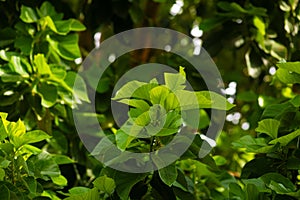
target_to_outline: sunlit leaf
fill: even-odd
[[[167,87],[172,91],[181,90],[185,88],[186,87],[185,84],[186,80],[185,73],[183,73],[183,69],[179,69],[181,70],[181,73],[164,73],[164,78],[166,87]]]
[[[300,74],[300,62],[284,62],[280,63],[275,64],[280,68],[288,70],[290,72],[297,72],[295,73]]]
[[[279,68],[276,72],[276,75],[280,81],[284,82],[282,83],[291,84],[300,83],[300,74],[294,72],[290,72],[289,70],[283,68]]]
[[[68,182],[66,178],[64,176],[60,175],[59,176],[55,176],[51,177],[52,182],[57,185],[62,186],[67,186]]]
[[[280,137],[276,139],[270,141],[269,144],[274,144],[279,143],[283,146],[285,146],[289,144],[292,140],[300,136],[300,130],[297,130],[291,133]]]
[[[31,8],[23,5],[21,7],[21,12],[20,19],[25,22],[28,23],[32,23],[37,21],[38,19],[37,15],[34,9]]]
[[[261,133],[264,133],[270,136],[274,139],[277,138],[278,130],[280,123],[280,122],[274,119],[265,119],[263,120],[258,123],[258,127],[254,130]]]
[[[37,68],[39,74],[44,75],[51,75],[51,71],[49,65],[47,63],[45,58],[43,54],[38,54],[34,56],[34,62]]]
[[[118,90],[116,94],[112,99],[112,100],[116,100],[125,98],[129,98],[132,97],[133,92],[137,91],[135,90],[137,89],[144,85],[148,84],[147,83],[138,81],[131,81],[129,82],[124,85]]]

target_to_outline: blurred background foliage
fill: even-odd
[[[259,121],[265,118],[277,118],[273,115],[266,116],[266,109],[271,105],[279,105],[294,98],[300,93],[299,82],[295,81],[289,82],[282,81],[279,76],[274,76],[278,68],[276,63],[300,60],[300,39],[299,35],[300,7],[297,0],[262,1],[258,0],[241,0],[237,1],[221,0],[109,0],[102,1],[91,0],[63,0],[59,1],[49,1],[58,13],[63,13],[63,19],[76,18],[86,26],[86,30],[79,32],[79,44],[81,56],[75,59],[69,59],[62,58],[59,62],[66,66],[69,71],[76,71],[84,59],[92,49],[100,46],[101,42],[113,35],[133,28],[149,26],[169,28],[181,32],[194,38],[195,46],[200,44],[209,53],[220,70],[224,83],[225,93],[229,102],[236,104],[235,108],[228,112],[224,128],[217,140],[217,144],[211,155],[214,161],[208,160],[200,161],[190,160],[179,163],[181,171],[193,181],[193,197],[200,199],[222,199],[231,195],[231,199],[259,199],[265,196],[247,197],[250,193],[254,194],[257,189],[246,187],[244,182],[241,190],[236,188],[240,188],[242,178],[258,178],[263,174],[248,176],[244,174],[243,167],[251,168],[250,160],[254,160],[261,157],[267,160],[265,152],[246,151],[243,146],[237,144],[243,136],[250,135],[254,138],[258,136],[256,129]],[[0,103],[1,111],[9,113],[8,120],[15,120],[20,118],[26,122],[28,130],[38,128],[52,134],[52,138],[46,143],[40,143],[39,147],[46,145],[48,151],[68,155],[77,162],[61,166],[63,175],[70,181],[63,191],[67,192],[70,188],[77,186],[84,186],[91,187],[93,179],[101,173],[111,177],[108,169],[102,170],[102,166],[86,152],[77,135],[72,120],[70,107],[60,104],[46,112],[42,121],[35,124],[29,124],[36,118],[27,112],[27,104],[18,105],[19,112],[15,109],[16,104],[11,105]],[[140,64],[151,62],[158,62],[171,66],[176,69],[180,66],[190,66],[187,62],[167,52],[155,50],[143,49],[122,56],[116,60],[106,72],[96,88],[87,80],[87,90],[97,90],[97,103],[96,107],[102,127],[109,131],[116,127],[110,109],[110,98],[115,84],[126,71]],[[19,19],[22,5],[35,8],[40,7],[43,1],[17,0],[0,0],[0,49],[17,49],[21,54],[25,50],[15,43],[19,37],[15,26]],[[177,190],[170,196],[168,188],[164,185],[160,188],[152,188],[153,194],[148,194],[147,178],[143,183],[132,183],[133,188],[130,194],[132,199],[146,198],[154,194],[156,199],[172,199],[174,194],[181,196]],[[292,113],[298,117],[298,105],[286,112],[286,118],[280,118],[283,131],[297,130],[299,118],[287,118]],[[203,81],[192,67],[187,67],[186,71],[188,79],[196,91],[206,88]],[[291,179],[294,185],[299,189],[299,165],[293,168]],[[272,159],[269,167],[261,160],[252,166],[258,170],[262,168],[274,167]],[[281,190],[275,199],[300,198],[295,194],[288,197]],[[229,189],[229,183],[239,183],[231,186],[233,193]],[[266,190],[270,198],[275,197],[271,192]],[[40,107],[31,102],[31,107]],[[299,143],[291,149],[299,148]],[[277,112],[284,108],[279,106]],[[239,196],[239,192],[247,194]],[[50,122],[52,127],[46,127]],[[275,169],[280,172],[281,167]],[[240,178],[243,171],[244,176]],[[296,157],[300,155],[298,151]]]

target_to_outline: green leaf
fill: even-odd
[[[37,15],[34,9],[31,8],[23,5],[21,7],[21,12],[20,19],[25,22],[28,23],[32,23],[37,21],[38,19]]]
[[[40,26],[43,27],[44,30],[47,26],[48,27],[54,32],[57,33],[56,27],[51,17],[50,16],[46,16],[42,18],[39,20],[39,22]]]
[[[29,76],[23,63],[22,64],[22,60],[21,57],[17,56],[11,56],[9,61],[9,65],[12,71],[17,73],[24,77],[28,77]]]
[[[8,96],[1,95],[1,97],[0,106],[5,107],[3,106],[8,106],[13,104],[20,100],[20,94],[17,92],[14,93]]]
[[[112,99],[112,100],[116,100],[126,98],[128,99],[132,97],[133,94],[136,90],[137,89],[141,87],[141,86],[148,85],[147,83],[138,81],[131,81],[127,83],[120,88]],[[149,93],[149,91],[145,91],[148,93]],[[149,94],[148,95],[149,97]]]
[[[242,7],[237,3],[233,2],[229,3],[229,2],[222,1],[217,4],[222,10],[227,11],[226,15],[222,13],[224,17],[225,16],[232,17],[241,16],[241,17],[246,14],[248,15],[261,16],[267,16],[266,12],[268,11],[264,8],[260,7],[256,7],[252,5],[249,3],[246,9]]]
[[[283,184],[276,182],[272,180],[271,179],[270,185],[269,183],[268,187],[273,190],[278,194],[285,194],[293,191],[289,190],[291,189],[286,188]]]
[[[270,192],[270,189],[267,188],[264,181],[260,178],[254,178],[250,179],[243,179],[242,182],[246,185],[251,184],[255,185],[259,192]]]
[[[57,91],[57,87],[51,84],[47,84],[46,82],[41,82],[43,83],[38,84],[37,88],[37,92],[41,95],[42,99],[42,105],[47,108],[49,108],[53,106],[56,102],[58,97]]]
[[[264,36],[265,34],[265,28],[266,30],[265,24],[260,18],[255,16],[253,19],[253,23],[258,30],[261,35]]]
[[[65,198],[65,200],[98,200],[99,198],[99,193],[97,188],[90,189],[86,188],[87,190],[83,193],[74,194],[73,196],[73,194],[69,197]],[[82,189],[79,191],[83,191]]]
[[[86,28],[81,22],[75,19],[69,19],[67,20],[56,21],[54,22],[56,29],[56,33],[63,35],[65,35],[69,33],[71,31],[84,31]]]
[[[276,64],[279,68],[289,70],[287,71],[298,73],[296,74],[300,74],[300,62],[285,62],[281,63],[278,63]]]
[[[156,105],[151,106],[149,110],[149,115],[151,122],[152,123],[156,122],[157,123],[164,124],[166,119],[166,112],[163,106],[162,106],[158,104],[154,104]]]
[[[7,130],[7,126],[8,122],[7,123],[6,116],[8,116],[4,113],[0,113],[0,118],[1,116],[0,121],[0,140],[1,142],[6,138],[8,134]]]
[[[295,96],[292,100],[291,98],[290,102],[294,107],[300,107],[300,95]]]
[[[66,76],[67,72],[66,73],[66,69],[65,67],[60,65],[51,64],[49,65],[52,73],[53,74],[51,75],[57,79],[64,80]]]
[[[75,161],[67,156],[63,155],[58,155],[58,154],[56,155],[52,155],[52,157],[58,165],[67,164],[75,163]]]
[[[104,93],[108,91],[109,91],[111,82],[111,78],[109,77],[103,77],[105,78],[101,78],[98,83],[97,87],[95,88],[98,93]],[[90,85],[92,80],[90,76],[89,77],[88,75],[89,79],[87,79],[88,82]]]
[[[279,68],[276,72],[276,75],[278,79],[282,82],[286,84],[291,84],[300,83],[300,74],[293,72],[289,72],[289,70],[283,68]]]
[[[258,127],[254,130],[260,133],[264,133],[268,135],[272,138],[274,139],[277,138],[278,131],[279,125],[280,127],[280,122],[278,120],[272,119],[265,119],[258,122]]]
[[[174,92],[174,91],[178,90],[182,90],[187,86],[185,85],[186,79],[185,74],[182,67],[180,68],[180,72],[175,74],[176,73],[164,73],[164,78],[166,87],[172,91]]]
[[[199,109],[200,106],[199,105],[200,103],[198,97],[197,92],[190,91],[186,90],[178,90],[174,92],[174,93],[176,97],[179,102],[179,108],[182,110],[188,110],[195,109]],[[211,102],[206,102],[207,104]]]
[[[119,149],[124,151],[135,138],[132,136],[134,133],[132,133],[132,126],[128,125],[131,127],[129,127],[129,132],[130,130],[132,135],[130,135],[126,133],[128,130],[124,125],[116,132],[116,142]],[[137,130],[138,133],[137,134],[141,131],[139,130]]]
[[[199,124],[198,129],[203,129],[209,126],[210,122],[210,118],[207,113],[204,109],[200,109],[199,113],[200,117],[200,120]]]
[[[32,48],[33,39],[31,37],[25,36],[20,36],[16,38],[15,41],[14,45],[15,47],[20,49],[22,53],[23,53],[28,56],[29,55],[30,55]]]
[[[18,135],[14,135],[14,140],[17,145],[17,147],[21,146],[25,144],[29,144],[39,142],[43,140],[51,138],[51,136],[44,132],[40,130],[35,130],[33,131],[27,132],[23,134]]]
[[[220,2],[218,2],[217,6],[218,4],[218,8],[219,7],[225,11],[236,11],[242,13],[247,13],[247,11],[238,4],[234,2],[231,3],[222,1]]]
[[[37,68],[38,73],[41,75],[51,75],[51,71],[49,65],[48,65],[44,56],[44,54],[38,54],[34,56],[34,63]]]
[[[12,56],[19,56],[19,54],[15,52],[11,52],[3,50],[0,50],[0,58],[5,61],[10,61]]]
[[[268,173],[261,176],[261,178],[269,188],[273,190],[279,194],[280,194],[297,191],[296,190],[296,186],[287,178],[278,173]]]
[[[164,103],[161,105],[164,105],[165,109],[167,110],[165,111],[168,111],[178,108],[180,105],[176,95],[173,93],[169,93],[169,95],[168,93]]]
[[[254,184],[247,184],[245,189],[246,191],[246,199],[249,200],[255,200],[259,199],[259,192],[257,188]]]
[[[146,100],[150,101],[150,95],[149,91],[154,88],[158,86],[158,83],[154,82],[151,83],[143,85],[135,90],[132,95],[132,97]]]
[[[14,26],[18,33],[21,33],[18,35],[28,36],[33,38],[36,32],[36,25],[34,24],[30,24],[22,22],[24,21],[20,21],[18,22],[17,22],[15,26]]]
[[[0,149],[4,151],[7,155],[12,154],[14,150],[14,145],[10,143],[3,143],[1,144],[0,145]]]
[[[213,157],[213,158],[217,166],[221,166],[226,164],[227,162],[226,158],[220,155],[216,155],[214,156]]]
[[[297,130],[293,132],[284,136],[282,136],[276,139],[270,141],[269,144],[274,144],[279,143],[283,146],[285,146],[289,144],[292,140],[300,136],[300,130]]]
[[[295,107],[289,102],[284,102],[286,103],[276,104],[272,104],[267,106],[264,111],[262,115],[262,118],[274,118],[278,119],[283,115],[286,113],[291,112],[295,110]]]
[[[241,199],[239,200],[245,199],[245,194],[241,187],[236,183],[230,183],[229,186],[229,198],[232,199]]]
[[[54,184],[61,186],[67,186],[68,181],[67,180],[64,176],[60,175],[58,176],[52,176],[51,179]]]
[[[55,150],[56,148],[57,152],[61,152],[63,154],[67,154],[68,150],[68,142],[65,135],[63,133],[62,135],[60,131],[53,130],[52,135],[53,136],[52,138],[48,140],[49,145],[51,145]],[[59,103],[58,105],[60,105]]]
[[[182,119],[179,113],[175,111],[170,111],[172,112],[168,112],[165,120],[164,121],[164,125],[162,129],[155,135],[157,136],[166,136],[171,135],[178,132],[180,127],[182,124]]]
[[[9,200],[15,199],[13,200],[25,200],[25,194],[22,192],[21,192],[19,188],[15,186],[11,183],[7,181],[1,181],[0,184],[0,191],[4,191],[3,192],[4,193],[0,192],[0,198],[6,200],[7,196]],[[7,188],[9,191],[9,195],[7,195],[6,191],[5,193],[6,189],[4,188]],[[2,186],[6,186],[4,187]]]
[[[90,191],[90,189],[85,187],[79,187],[81,186],[77,187],[74,187],[68,190],[68,192],[72,195],[74,195],[86,193]]]
[[[229,110],[236,106],[230,103],[229,103],[225,97],[217,93],[210,91],[198,91],[200,92],[195,92],[197,96],[199,103],[199,107],[202,108],[209,108],[223,110]]]
[[[11,162],[12,161],[7,160],[3,158],[1,158],[0,161],[0,167],[3,168],[7,168]]]
[[[164,103],[169,93],[169,89],[167,87],[163,86],[158,86],[156,87],[152,89],[151,88],[150,95],[150,100],[153,105],[156,104],[160,104],[164,106]]]
[[[22,151],[32,153],[30,154],[35,154],[35,155],[40,153],[43,151],[41,149],[32,145],[26,144],[22,146]]]
[[[90,102],[87,91],[86,85],[84,81],[80,76],[80,75],[72,71],[69,71],[66,76],[64,80],[64,82],[70,87],[68,88],[73,88],[74,96],[75,94],[75,99],[80,99],[87,102]],[[76,83],[77,81],[76,87],[73,87],[76,79]]]
[[[47,40],[54,51],[60,55],[63,58],[67,60],[73,60],[77,58],[81,57],[80,48],[79,50],[78,43],[78,34],[70,34],[66,36],[54,36],[47,37]]]
[[[41,26],[47,26],[54,32],[60,35],[66,35],[71,31],[81,31],[85,30],[85,26],[78,21],[79,20],[73,19],[63,20],[57,21],[53,21],[51,17],[50,16],[46,16],[41,19],[40,20]]]
[[[158,170],[159,174],[160,177],[163,182],[170,187],[176,180],[177,179],[177,175],[178,175],[175,163],[172,164]]]
[[[12,144],[17,148],[21,146],[23,144],[25,144],[22,138],[26,131],[25,125],[23,124],[21,120],[16,121],[18,122],[9,122],[7,125],[7,131],[9,138],[10,139]]]
[[[106,175],[114,180],[116,184],[116,191],[119,196],[121,200],[127,200],[129,196],[129,194],[133,186],[137,183],[144,180],[147,175],[148,177],[148,174],[146,173],[141,174],[133,173],[128,173],[124,172],[116,171],[112,169],[107,169],[107,168],[101,172],[101,175]]]
[[[14,83],[19,81],[23,81],[24,80],[22,76],[18,75],[8,74],[4,72],[3,73],[1,76],[1,80],[5,83]],[[2,73],[2,71],[0,68],[0,73]]]
[[[0,181],[3,181],[5,177],[5,170],[1,168],[0,169]],[[1,192],[1,188],[0,190]],[[1,195],[0,194],[0,196],[1,196]]]
[[[134,120],[134,124],[135,124],[142,127],[148,125],[150,123],[151,119],[150,120],[150,115],[149,111],[147,111],[141,114],[136,118]]]
[[[178,173],[176,181],[171,185],[178,188],[179,188],[184,191],[187,192],[193,193],[194,191],[194,184],[192,180],[184,174],[180,168],[179,169],[178,167],[177,172]]]
[[[50,2],[46,1],[44,1],[39,10],[39,13],[41,17],[43,17],[50,16],[53,20],[57,21],[55,20],[61,20],[63,18],[63,14],[62,13],[58,13],[56,12],[54,7]]]
[[[263,138],[254,138],[249,135],[248,135],[241,137],[239,140],[232,143],[234,147],[241,148],[247,148],[245,149],[249,152],[263,153],[266,153],[274,151],[274,146],[272,145],[268,146],[265,139]]]
[[[150,106],[149,105],[146,101],[137,99],[120,99],[122,100],[118,100],[118,102],[126,104],[133,107],[137,108],[142,111],[144,112],[148,110],[149,110]]]
[[[36,194],[37,192],[37,182],[34,177],[30,176],[26,177],[25,178],[24,176],[23,181],[29,191],[32,195],[38,195]]]
[[[26,161],[28,164],[29,171],[34,174],[35,177],[38,177],[46,180],[50,179],[47,177],[58,177],[60,174],[60,170],[58,165],[49,153],[48,153],[44,151],[39,154],[35,156],[32,156]]]
[[[94,187],[98,188],[100,191],[104,192],[109,195],[113,193],[116,187],[115,181],[113,179],[106,176],[101,176],[97,178],[93,181],[93,183]]]

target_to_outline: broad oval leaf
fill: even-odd
[[[38,73],[41,75],[51,75],[51,71],[49,65],[48,65],[44,56],[44,54],[38,54],[34,56],[34,63],[37,68]]]
[[[164,183],[170,187],[176,180],[178,175],[175,163],[172,164],[158,170],[159,174],[159,176]]]
[[[79,50],[78,43],[78,34],[70,34],[66,36],[60,36],[56,35],[56,36],[47,37],[47,40],[54,51],[60,55],[63,58],[67,60],[73,60],[77,58],[81,57],[80,48]]]
[[[57,87],[53,85],[49,84],[45,83],[47,82],[43,82],[39,84],[37,88],[38,93],[41,95],[42,99],[42,105],[47,108],[49,108],[53,106],[56,102],[58,97],[57,91]]]
[[[178,73],[164,73],[164,78],[166,87],[170,89],[171,91],[182,90],[186,87],[185,82],[186,84],[186,79],[185,74],[182,67],[180,67],[180,72]]]
[[[280,122],[278,120],[272,119],[265,119],[258,122],[258,127],[254,130],[261,133],[264,133],[268,135],[272,138],[274,139],[277,138],[278,131],[279,125],[280,127]]]
[[[25,22],[28,23],[32,23],[37,21],[38,19],[37,15],[34,9],[31,8],[23,5],[21,7],[21,12],[20,19]]]
[[[113,179],[106,176],[101,176],[97,178],[93,181],[93,185],[101,191],[107,193],[105,194],[109,194],[109,195],[113,193],[116,187],[115,181]]]

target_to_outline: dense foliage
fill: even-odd
[[[300,39],[299,35],[300,9],[298,0],[265,1],[251,0],[232,1],[226,0],[205,1],[201,0],[182,1],[166,0],[122,0],[94,1],[72,0],[47,2],[37,1],[1,0],[0,5],[0,188],[0,199],[277,199],[300,199],[300,98],[299,94],[300,74]],[[143,49],[125,54],[113,62],[97,85],[86,68],[87,76],[80,78],[82,88],[72,89],[81,62],[95,46],[116,33],[143,26],[166,27],[186,34],[199,40],[215,61],[222,75],[227,102],[225,106],[218,103],[226,100],[222,95],[208,91],[203,80],[187,61],[173,54],[161,50]],[[76,132],[72,113],[81,103],[90,101],[87,91],[96,91],[96,113],[85,113],[87,125],[92,114],[97,116],[105,134],[121,151],[144,152],[154,151],[169,143],[182,125],[182,110],[178,109],[178,103],[197,111],[201,119],[197,130],[184,130],[196,133],[191,146],[178,160],[165,168],[145,173],[125,173],[105,166],[97,160],[85,149]],[[164,63],[180,73],[164,73],[165,82],[159,84],[156,79],[149,82],[132,81],[123,86],[112,100],[130,105],[129,118],[120,128],[114,121],[110,107],[113,88],[123,74],[135,66],[151,62]],[[227,110],[226,125],[216,141],[216,147],[202,159],[198,157],[199,150],[205,142],[201,136],[209,126],[211,109]],[[164,117],[165,127],[155,136],[151,137],[160,125],[155,123],[160,115]],[[195,96],[198,102],[180,102],[176,96]],[[132,99],[130,84],[147,89],[134,92]],[[195,91],[192,95],[184,86],[187,79]],[[151,134],[150,139],[139,139],[135,134]],[[98,145],[94,151],[94,155],[105,147]]]

